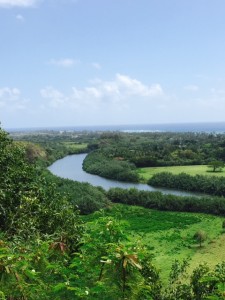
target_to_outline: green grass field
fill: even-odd
[[[86,150],[87,146],[87,144],[85,143],[77,144],[79,143],[71,142],[64,142],[64,145],[68,148],[74,151],[85,150]]]
[[[107,215],[116,216],[120,219],[122,224],[125,222],[125,230],[132,241],[136,242],[141,241],[144,245],[148,247],[153,256],[153,263],[162,271],[163,279],[167,278],[173,261],[176,259],[180,260],[190,257],[190,264],[189,271],[193,270],[200,263],[206,262],[211,268],[225,259],[225,234],[222,233],[222,224],[223,218],[203,214],[166,212],[151,210],[136,206],[131,206],[116,204],[111,210],[104,213]],[[201,229],[207,233],[207,239],[201,248],[194,240],[193,236],[196,231]],[[100,215],[89,215],[84,217],[85,222],[92,221]]]
[[[210,168],[206,165],[193,165],[189,166],[178,166],[158,167],[154,167],[140,168],[138,169],[138,173],[140,176],[142,181],[145,182],[149,179],[155,174],[162,172],[169,172],[176,175],[182,173],[186,173],[193,176],[196,175],[218,176],[225,176],[225,170],[224,170],[220,172],[214,172],[210,171]]]

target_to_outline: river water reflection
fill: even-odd
[[[108,179],[103,178],[97,175],[93,175],[85,172],[82,168],[83,161],[87,154],[77,154],[75,155],[71,155],[59,160],[54,163],[48,168],[50,172],[57,176],[81,182],[87,182],[94,186],[100,186],[106,190],[116,187],[127,189],[130,188],[135,188],[139,190],[154,191],[159,191],[166,194],[171,194],[185,196],[198,196],[198,194],[186,192],[175,190],[160,188],[155,188],[146,184],[132,183],[126,183]]]

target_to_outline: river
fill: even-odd
[[[82,168],[83,161],[87,154],[77,154],[75,155],[70,155],[53,163],[48,169],[52,173],[57,176],[81,182],[87,182],[94,186],[100,186],[106,190],[116,187],[127,189],[130,188],[135,188],[139,190],[152,191],[159,191],[165,194],[170,194],[184,196],[200,196],[196,193],[185,192],[177,190],[168,189],[162,188],[155,188],[146,184],[121,182],[104,178],[97,175],[93,175],[85,172]]]

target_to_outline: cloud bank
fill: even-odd
[[[95,79],[91,81],[85,87],[73,86],[66,91],[59,87],[50,86],[46,86],[39,90],[39,95],[32,94],[28,97],[33,101],[28,101],[22,94],[19,88],[4,87],[0,88],[0,120],[6,124],[11,121],[12,125],[18,123],[17,127],[62,126],[97,125],[106,124],[110,125],[117,124],[134,124],[188,122],[203,122],[208,120],[217,121],[223,120],[225,108],[225,90],[220,88],[212,88],[202,91],[202,87],[197,93],[190,93],[189,90],[195,92],[198,90],[187,85],[188,90],[186,95],[171,94],[169,91],[164,91],[160,83],[150,84],[144,83],[137,79],[130,76],[118,73],[110,80]]]
[[[69,125],[119,124],[138,123],[148,123],[151,119],[155,110],[166,101],[164,91],[159,83],[147,85],[138,80],[122,74],[116,74],[112,80],[108,81],[98,79],[92,80],[90,84],[82,88],[73,85],[70,90],[66,92],[52,86],[47,86],[40,90],[41,99],[39,109],[42,110],[41,114],[43,118],[49,117],[54,125],[60,124]]]
[[[40,0],[0,0],[0,7],[8,8],[17,7],[32,7],[36,5],[39,1]]]
[[[142,83],[138,80],[125,75],[116,74],[115,79],[111,81],[105,81],[98,79],[92,81],[92,85],[80,89],[76,87],[72,87],[72,92],[68,95],[66,95],[57,89],[50,86],[46,87],[40,91],[42,98],[46,99],[49,106],[56,108],[69,107],[74,109],[91,108],[96,109],[101,108],[106,105],[110,107],[113,106],[117,106],[118,110],[120,108],[132,106],[137,104],[137,101],[141,102],[145,101],[153,101],[159,97],[163,97],[164,93],[162,88],[160,84],[156,84],[148,86]]]
[[[21,94],[21,92],[19,89],[15,88],[3,87],[4,88],[0,88],[0,108],[8,110],[17,110],[26,109],[26,105],[28,102],[28,100],[24,99]]]

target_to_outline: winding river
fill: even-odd
[[[159,191],[165,194],[171,194],[185,196],[199,196],[199,194],[180,191],[162,188],[155,188],[146,184],[121,182],[104,178],[97,175],[93,175],[85,172],[82,168],[83,161],[87,154],[77,154],[75,155],[69,155],[62,159],[58,160],[49,167],[48,170],[55,175],[64,178],[70,179],[76,181],[83,182],[87,182],[94,186],[100,186],[106,190],[116,187],[127,189],[128,188],[135,188],[139,190],[154,191]]]

